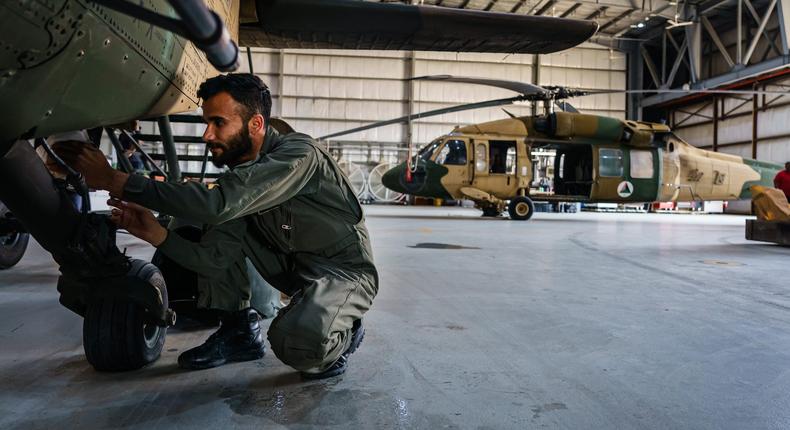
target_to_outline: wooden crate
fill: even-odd
[[[786,246],[790,246],[790,222],[767,221],[757,220],[746,220],[746,239],[755,241],[770,242]]]

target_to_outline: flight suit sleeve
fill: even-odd
[[[169,231],[166,239],[158,248],[162,253],[183,267],[207,278],[222,276],[229,267],[244,258],[243,243],[247,228],[245,219],[239,218],[220,225],[211,226],[202,237],[200,242],[194,242],[181,237],[176,231]]]
[[[317,149],[307,142],[293,142],[282,146],[271,153],[263,154],[259,160],[251,165],[237,168],[221,176],[211,188],[198,182],[174,183],[158,182],[139,175],[131,175],[124,188],[123,199],[166,214],[207,224],[219,224],[229,220],[272,208],[299,194],[315,173],[319,163]]]

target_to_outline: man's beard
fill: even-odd
[[[226,143],[221,145],[223,148],[223,152],[218,156],[213,158],[212,162],[215,166],[220,168],[226,166],[233,167],[238,164],[237,159],[246,154],[252,149],[252,142],[249,134],[248,127],[245,123],[242,129]]]

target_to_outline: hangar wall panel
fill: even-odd
[[[296,129],[316,137],[404,115],[461,104],[514,96],[510,91],[478,85],[420,81],[407,82],[403,79],[416,76],[444,74],[512,80],[547,85],[562,85],[587,89],[625,89],[626,73],[625,55],[593,44],[586,44],[560,53],[539,56],[472,53],[448,53],[381,51],[307,50],[275,50],[252,47],[253,70],[270,86],[274,95],[273,115],[283,118]],[[501,107],[495,107],[448,114],[415,121],[411,125],[392,125],[340,137],[333,144],[353,145],[358,144],[404,147],[411,141],[414,146],[422,146],[457,126],[507,118]],[[583,112],[623,118],[625,114],[625,97],[621,95],[597,95],[570,101]],[[528,102],[502,107],[516,115],[530,115],[533,108]],[[248,71],[246,54],[242,59],[242,71]]]
[[[758,96],[757,129],[757,160],[782,164],[790,160],[790,96]],[[734,154],[752,159],[752,132],[753,122],[752,117],[753,101],[750,96],[735,98],[726,98],[720,111],[718,125],[718,145],[721,152]],[[708,101],[673,109],[675,134],[695,146],[711,150],[713,143],[713,106]],[[772,91],[780,90],[790,84],[790,79],[767,84],[765,89]]]

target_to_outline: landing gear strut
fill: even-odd
[[[161,351],[167,326],[174,324],[175,314],[169,309],[166,286],[159,270],[150,263],[130,259],[120,252],[115,243],[115,228],[107,216],[77,211],[65,183],[54,180],[28,141],[21,140],[16,142],[0,143],[0,198],[19,222],[55,260],[60,266],[61,275],[58,281],[61,305],[84,317],[84,344],[87,360],[98,370],[133,370],[157,359]],[[87,193],[87,189],[80,177],[71,172],[68,185]]]

